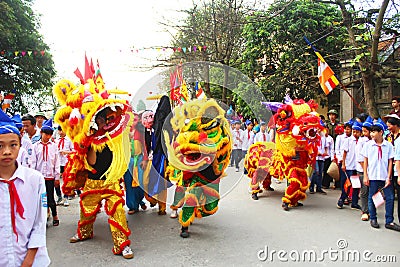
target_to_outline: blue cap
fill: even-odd
[[[11,116],[11,119],[15,124],[18,129],[21,129],[23,126],[22,122],[21,117],[19,114],[15,114],[12,118]]]
[[[362,124],[360,122],[356,121],[355,121],[352,126],[352,129],[355,130],[362,131]]]
[[[248,119],[245,121],[245,125],[247,126],[253,123]]]
[[[13,121],[0,109],[0,134],[3,134],[14,133],[18,135],[20,135],[20,132]]]
[[[367,118],[362,125],[362,127],[365,127],[370,128],[373,124],[373,120],[371,116],[368,116]]]
[[[352,127],[352,125],[353,125],[355,120],[353,118],[349,120],[350,121],[345,122],[344,126],[347,127],[348,126]]]
[[[386,124],[380,117],[376,122],[373,123],[374,126],[378,126],[379,127],[384,131],[387,129],[387,125]]]
[[[47,130],[51,130],[53,131],[52,119],[48,119],[50,120],[46,120],[45,123],[44,121],[41,129],[41,131]]]

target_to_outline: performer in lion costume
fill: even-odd
[[[124,93],[117,90],[111,91],[105,89],[101,77],[94,84],[92,79],[87,80],[86,84],[77,86],[67,80],[62,80],[55,85],[54,93],[62,106],[58,110],[54,119],[62,128],[73,142],[75,152],[69,155],[63,176],[63,193],[71,195],[74,189],[83,188],[83,192],[80,196],[80,218],[76,235],[69,239],[71,243],[93,238],[93,224],[100,209],[102,200],[105,200],[104,210],[109,217],[109,223],[114,244],[113,249],[113,254],[122,254],[124,258],[133,258],[133,253],[129,246],[131,242],[128,238],[131,233],[127,225],[124,207],[123,192],[120,185],[121,180],[127,169],[130,157],[129,144],[129,128],[132,123],[133,117],[130,106],[126,100],[109,98],[109,94]]]
[[[172,129],[174,133],[172,137],[164,130],[165,140],[171,140],[167,142],[169,166],[166,171],[166,177],[177,184],[178,188],[175,193],[174,205],[170,207],[177,209],[182,206],[182,210],[179,215],[179,221],[182,226],[180,235],[184,238],[189,237],[188,227],[193,222],[195,217],[199,218],[214,214],[217,210],[220,197],[219,192],[219,183],[224,171],[229,164],[231,152],[231,136],[228,122],[224,116],[224,110],[219,106],[215,100],[194,100],[186,103],[174,110],[171,120]]]
[[[249,172],[249,177],[251,180],[252,193],[256,194],[260,192],[259,183],[262,182],[265,189],[271,182],[271,177],[276,177],[282,180],[286,178],[289,184],[282,199],[282,208],[287,211],[291,207],[304,205],[298,202],[306,198],[306,191],[309,186],[308,177],[306,169],[309,165],[314,166],[320,141],[319,131],[323,130],[318,114],[315,111],[318,106],[315,102],[311,100],[306,103],[305,100],[291,100],[285,104],[280,103],[275,112],[274,119],[276,126],[276,135],[275,144],[268,142],[262,142],[254,144],[249,148],[249,152],[245,159],[245,165]],[[275,108],[278,103],[274,103]],[[264,103],[269,107],[268,103]]]

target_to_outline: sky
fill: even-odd
[[[89,59],[93,58],[94,63],[99,60],[102,75],[107,88],[117,88],[135,94],[139,88],[158,73],[159,69],[143,72],[138,71],[137,67],[151,64],[150,59],[169,56],[167,51],[153,49],[141,50],[145,48],[170,46],[172,36],[165,27],[158,24],[166,19],[171,21],[180,19],[184,15],[177,10],[189,9],[192,5],[192,0],[147,0],[143,1],[127,0],[116,0],[112,1],[98,0],[34,0],[33,10],[40,15],[41,26],[39,31],[43,36],[45,42],[50,48],[58,75],[57,79],[65,78],[78,81],[73,73],[78,66],[83,74],[85,52]]]

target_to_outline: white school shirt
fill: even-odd
[[[378,146],[373,139],[365,144],[361,153],[366,158],[368,158],[368,164],[367,168],[368,176],[370,180],[376,180],[385,181],[388,177],[388,163],[389,159],[394,158],[393,145],[385,139],[381,145],[382,151],[382,158],[378,161]]]
[[[242,143],[242,147],[240,148],[244,151],[247,151],[249,148],[254,142],[254,137],[255,135],[253,131],[251,130],[246,129],[245,131],[244,129],[241,135]],[[250,135],[250,139],[249,137]]]
[[[17,162],[21,165],[29,168],[30,166],[30,156],[25,148],[21,146],[19,150],[19,153],[17,157]]]
[[[232,141],[233,139],[232,145],[232,149],[241,149],[242,147],[242,142],[241,135],[243,131],[244,130],[238,129],[240,130],[233,129],[231,130],[232,136]]]
[[[349,137],[344,139],[343,146],[342,145],[341,150],[342,158],[345,150],[347,153],[345,161],[346,169],[347,170],[356,170],[356,162],[357,164],[356,157],[356,146],[358,142],[358,141],[353,135]]]
[[[334,158],[334,141],[332,136],[328,135],[326,136],[325,137],[326,141],[327,153],[329,155],[325,156],[325,160],[329,158],[331,158],[332,161]]]
[[[321,136],[321,141],[317,148],[318,148],[318,155],[319,153],[321,154],[325,153],[326,143],[326,138],[323,136]],[[325,157],[323,156],[317,155],[316,159],[319,160],[324,160]]]
[[[338,163],[342,161],[343,157],[343,153],[342,155],[343,150],[342,148],[343,144],[346,140],[349,137],[344,133],[340,135],[339,134],[336,138],[335,145],[335,154],[338,161]]]
[[[259,142],[269,142],[271,141],[270,136],[266,130],[263,134],[263,132],[261,132],[261,131],[256,134],[255,135],[254,139],[254,143]],[[265,141],[264,139],[265,136]]]
[[[370,139],[364,136],[362,137],[360,137],[356,146],[356,168],[357,172],[363,172],[363,168],[360,162],[364,162],[364,158],[362,154],[362,150],[365,144],[370,141]]]
[[[64,138],[64,144],[60,143],[61,139],[61,138],[56,139],[57,148],[59,153],[60,162],[60,166],[65,166],[68,160],[67,155],[62,155],[61,153],[62,151],[66,151],[70,152],[73,151],[74,148],[71,140],[66,136]]]
[[[18,165],[14,175],[9,179],[13,181],[24,209],[23,215],[25,219],[22,219],[15,210],[15,220],[16,230],[18,234],[18,243],[16,236],[13,231],[11,216],[11,206],[9,194],[9,185],[0,181],[0,196],[0,235],[1,239],[0,246],[0,266],[14,267],[21,266],[24,259],[29,248],[38,248],[33,264],[34,267],[44,267],[50,265],[50,260],[48,256],[46,245],[46,231],[47,209],[47,203],[45,183],[43,177],[39,172],[23,166]]]
[[[45,179],[51,179],[60,180],[60,161],[57,147],[55,143],[51,141],[48,142],[48,156],[47,161],[43,161],[43,145],[41,140],[33,145],[33,149],[31,157],[31,167],[44,175]]]

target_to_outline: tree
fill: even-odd
[[[0,2],[0,74],[0,90],[5,94],[9,93],[15,90],[15,96],[10,109],[10,113],[20,112],[25,113],[32,109],[32,105],[43,110],[49,101],[53,101],[52,96],[52,79],[55,74],[54,65],[51,56],[48,52],[49,48],[44,42],[38,31],[39,25],[38,17],[33,12],[31,8],[32,0],[5,0]]]
[[[187,15],[181,26],[175,26],[178,30],[178,34],[174,37],[173,46],[188,48],[194,44],[202,44],[202,52],[194,51],[182,50],[174,54],[170,61],[177,62],[180,58],[187,62],[196,61],[208,61],[220,63],[227,66],[237,67],[244,41],[241,34],[244,23],[245,15],[247,10],[243,3],[243,0],[211,0],[202,2],[193,5],[193,8],[184,11]],[[212,93],[209,81],[209,75],[216,75],[209,73],[209,66],[205,65],[202,73],[204,73],[203,81],[205,81],[204,89],[208,97],[214,97],[218,96],[224,103],[228,103],[227,99],[229,95],[227,83],[229,79],[229,67],[224,69],[222,86],[215,86]],[[197,74],[187,73],[188,78]]]
[[[290,93],[292,97],[308,99],[315,98],[320,98],[322,103],[326,105],[326,99],[319,85],[317,75],[317,61],[316,57],[307,46],[303,38],[305,36],[312,40],[317,40],[314,44],[329,62],[330,66],[334,69],[339,69],[339,58],[331,55],[338,54],[345,43],[343,35],[344,29],[339,25],[341,17],[337,9],[328,5],[307,0],[298,1],[276,1],[265,11],[257,11],[248,17],[243,33],[246,40],[241,69],[259,85],[267,99],[271,101],[282,101],[286,93]]]
[[[362,84],[364,91],[364,95],[368,113],[374,117],[379,117],[379,113],[376,105],[375,94],[376,87],[381,78],[393,78],[400,79],[399,66],[388,65],[379,60],[379,54],[378,45],[381,40],[388,37],[394,38],[398,41],[400,28],[400,16],[398,10],[400,4],[395,1],[385,0],[376,8],[370,8],[375,1],[363,1],[362,6],[368,9],[357,11],[355,5],[357,1],[334,0],[336,1],[320,1],[324,3],[334,4],[339,6],[343,19],[343,24],[347,29],[349,41],[349,48],[353,53],[354,61],[358,66]]]

